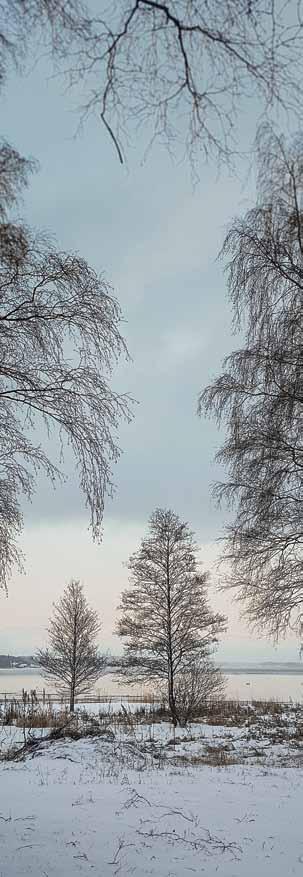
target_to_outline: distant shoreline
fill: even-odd
[[[39,674],[39,669],[38,665],[27,665],[8,667],[0,667],[0,673],[22,673],[22,672],[26,673],[29,671],[34,671]]]
[[[232,676],[262,675],[277,676],[298,676],[303,675],[303,664],[287,663],[283,663],[275,665],[274,662],[268,664],[264,662],[263,664],[249,665],[236,665],[219,663],[219,667],[225,675]],[[6,674],[18,675],[19,673],[23,675],[35,673],[40,676],[39,665],[28,665],[8,667],[0,667],[0,676]],[[111,675],[110,667],[108,667],[106,675]]]
[[[285,668],[281,667],[277,668],[259,668],[255,667],[231,668],[220,665],[220,668],[224,674],[229,675],[272,675],[277,676],[288,675],[303,675],[303,666],[300,668]]]

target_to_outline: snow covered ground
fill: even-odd
[[[160,877],[179,877],[192,874],[228,877],[285,877],[303,874],[303,841],[302,822],[303,800],[303,754],[300,741],[290,723],[288,738],[281,741],[270,720],[254,736],[253,727],[210,726],[204,723],[195,724],[187,731],[178,731],[175,741],[169,723],[104,727],[101,735],[75,740],[41,741],[16,761],[1,761],[0,766],[0,877],[71,877],[93,873],[101,877],[112,875],[156,875]],[[22,730],[5,727],[0,741],[8,748],[22,743]],[[215,751],[216,766],[210,765]]]
[[[87,738],[83,741],[54,743],[21,763],[2,763],[0,770],[1,805],[0,828],[0,877],[18,877],[29,874],[33,877],[87,874],[93,871],[101,877],[114,874],[155,875],[159,877],[177,877],[188,874],[225,875],[229,877],[264,875],[302,875],[303,868],[302,803],[302,769],[271,769],[251,766],[180,768],[173,767],[136,769],[127,755],[113,762],[103,741]]]

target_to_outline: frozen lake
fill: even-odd
[[[227,698],[244,700],[259,699],[267,700],[272,698],[283,701],[303,701],[303,669],[302,674],[296,673],[283,674],[273,673],[226,673],[227,684],[226,693]],[[39,673],[34,669],[16,669],[8,670],[0,669],[0,693],[20,693],[24,689],[29,692],[34,689],[41,691],[44,686],[47,691],[48,687]],[[110,673],[101,678],[95,689],[97,694],[104,695],[120,695],[134,693],[140,695],[143,687],[138,686],[130,687],[119,684]],[[54,691],[54,686],[49,686],[50,690]]]

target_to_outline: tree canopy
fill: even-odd
[[[13,564],[22,561],[18,538],[23,522],[21,507],[22,494],[30,498],[35,490],[37,472],[42,469],[52,480],[65,474],[60,452],[54,462],[48,450],[47,433],[54,431],[62,454],[67,445],[71,447],[78,470],[79,481],[89,512],[93,535],[98,537],[101,532],[105,493],[112,493],[112,467],[120,453],[117,441],[117,429],[121,418],[130,419],[129,399],[111,388],[112,369],[122,355],[128,355],[120,330],[121,312],[108,284],[77,254],[62,252],[48,235],[33,232],[22,222],[11,218],[11,209],[16,207],[23,188],[34,165],[3,141],[0,148],[0,586],[6,587]],[[39,425],[39,439],[34,442]]]
[[[267,126],[260,133],[258,145],[258,197],[256,205],[244,217],[233,222],[224,244],[222,255],[228,259],[228,280],[236,327],[244,334],[243,346],[225,359],[222,375],[201,394],[200,410],[214,415],[226,428],[226,439],[217,457],[227,470],[227,480],[216,485],[215,492],[219,501],[226,500],[231,508],[231,522],[227,529],[226,557],[232,568],[229,584],[235,588],[252,622],[278,636],[292,625],[300,636],[303,616],[303,534],[302,530],[303,474],[303,396],[302,391],[303,339],[303,140],[301,135],[289,143]]]
[[[0,73],[3,79],[10,63],[22,63],[33,38],[51,52],[60,69],[65,70],[71,84],[81,88],[83,114],[94,112],[101,118],[113,142],[120,160],[124,160],[128,139],[137,135],[138,126],[144,127],[147,145],[159,140],[172,150],[181,146],[192,160],[199,152],[227,162],[238,147],[237,123],[251,98],[256,98],[257,114],[284,109],[302,114],[302,0],[274,3],[270,0],[207,0],[197,3],[191,0],[120,0],[107,7],[101,2],[69,0],[0,0]]]

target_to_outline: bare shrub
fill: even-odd
[[[175,683],[175,698],[178,714],[183,725],[195,718],[199,717],[203,711],[207,710],[207,706],[212,699],[223,698],[225,689],[225,680],[223,675],[219,669],[210,661],[201,661],[195,664],[185,672],[177,675]]]

